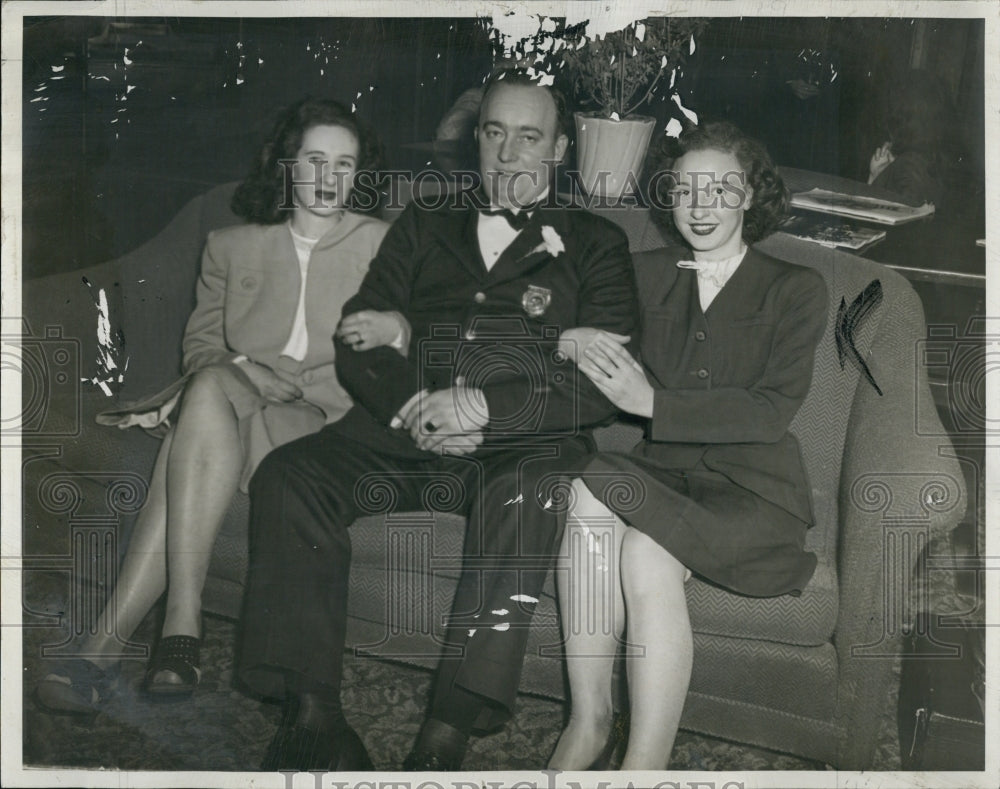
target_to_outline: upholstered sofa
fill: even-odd
[[[964,482],[930,398],[921,353],[925,329],[921,304],[906,279],[876,263],[777,234],[761,244],[767,253],[820,270],[830,291],[828,326],[817,355],[812,389],[794,423],[811,479],[817,521],[807,543],[820,559],[815,575],[801,596],[759,600],[737,596],[695,579],[687,587],[695,638],[694,672],[681,724],[684,728],[800,755],[846,769],[869,768],[901,628],[909,621],[916,553],[931,537],[955,526],[964,511]],[[117,260],[72,273],[27,281],[23,290],[23,325],[4,323],[4,334],[24,336],[23,543],[26,569],[63,570],[81,608],[93,591],[72,579],[88,578],[100,590],[113,580],[116,560],[141,501],[158,442],[137,429],[122,431],[95,425],[96,412],[156,390],[177,375],[184,322],[192,307],[200,250],[209,230],[240,221],[228,210],[231,183],[194,199],[150,242]],[[464,521],[453,514],[377,512],[354,524],[349,639],[359,653],[433,666],[439,657],[441,617],[447,612],[459,566]],[[213,554],[204,603],[207,611],[231,617],[239,615],[246,560],[247,496],[236,496]],[[534,622],[520,689],[562,699],[566,691],[552,576]],[[842,297],[848,305],[875,279],[881,282],[883,300],[856,326],[855,343],[882,392],[877,392],[850,358],[839,358],[834,325]],[[605,212],[627,230],[634,253],[667,243],[642,209]],[[597,430],[600,447],[622,449],[638,440],[639,426],[623,422]],[[85,613],[76,629],[77,635],[93,622]],[[106,303],[108,326],[98,321]]]

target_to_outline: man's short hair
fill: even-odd
[[[496,85],[508,85],[534,87],[541,88],[547,91],[552,98],[555,105],[557,115],[556,122],[556,137],[562,134],[572,139],[573,129],[573,124],[565,96],[560,90],[548,85],[541,85],[539,81],[541,75],[534,74],[526,69],[517,67],[494,71],[486,81],[481,108],[485,107],[490,92]]]

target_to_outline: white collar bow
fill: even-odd
[[[699,280],[706,280],[712,283],[716,288],[721,289],[736,270],[748,250],[744,247],[739,253],[728,258],[712,261],[680,260],[675,264],[679,268],[696,270]]]

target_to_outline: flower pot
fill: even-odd
[[[581,113],[574,113],[577,135],[577,162],[583,189],[588,195],[616,198],[631,194],[638,180],[655,123],[655,118],[636,116],[622,120],[614,120]]]

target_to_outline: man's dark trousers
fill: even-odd
[[[590,438],[581,436],[495,449],[483,448],[474,456],[442,456],[417,450],[408,435],[371,424],[358,428],[368,415],[357,408],[348,418],[274,451],[265,460],[252,481],[251,554],[253,563],[246,592],[241,670],[252,686],[268,695],[284,696],[283,671],[290,671],[327,686],[339,686],[345,644],[351,543],[348,529],[356,518],[378,511],[401,512],[426,509],[425,491],[434,480],[451,482],[451,491],[437,504],[468,517],[462,574],[447,631],[447,654],[461,658],[443,658],[437,683],[459,686],[491,700],[476,727],[490,730],[505,720],[514,704],[533,609],[558,546],[568,477],[591,448]]]

